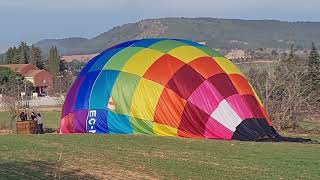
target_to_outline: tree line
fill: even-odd
[[[32,64],[36,66],[40,69],[45,69],[49,71],[52,75],[57,76],[61,74],[66,68],[63,60],[60,59],[59,53],[56,47],[54,46],[50,48],[48,53],[48,57],[43,56],[42,52],[40,48],[33,45],[29,46],[26,42],[21,42],[19,46],[17,47],[11,47],[6,51],[4,59],[4,64]]]
[[[42,57],[42,53],[40,49],[41,48],[36,47],[33,45],[30,46],[26,44],[28,43],[23,42],[22,41],[18,47],[10,47],[5,54],[5,58],[4,63],[7,64],[32,64],[36,66],[41,69],[45,68],[44,67],[44,65]]]

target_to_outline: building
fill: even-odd
[[[43,95],[48,93],[48,89],[52,87],[53,83],[53,78],[51,74],[47,71],[43,69],[41,70],[34,65],[30,64],[9,64],[7,65],[0,65],[0,67],[7,67],[11,69],[13,71],[19,74],[24,77],[25,77],[26,80],[31,82],[32,83],[36,93],[38,93],[38,95]]]
[[[227,58],[231,60],[247,60],[252,58],[251,55],[247,54],[244,50],[238,49],[232,49],[231,52],[228,53],[224,56]]]

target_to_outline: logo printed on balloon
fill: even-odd
[[[90,109],[89,114],[87,121],[87,132],[92,133],[96,133],[96,126],[95,128],[96,120],[96,110],[91,110]]]

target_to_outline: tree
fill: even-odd
[[[1,102],[6,110],[8,110],[10,114],[11,118],[8,123],[10,128],[14,127],[13,126],[13,123],[15,120],[19,112],[23,106],[22,100],[20,97],[20,92],[24,91],[23,87],[26,85],[26,89],[29,97],[33,91],[33,87],[31,82],[27,81],[21,76],[17,74],[8,68],[4,67],[0,67],[0,81],[1,93],[3,96],[1,100]]]
[[[40,48],[36,47],[33,44],[30,49],[30,62],[28,63],[35,65],[40,69],[43,69],[44,67],[43,61],[42,59],[41,52]]]
[[[308,79],[311,84],[311,90],[314,91],[319,90],[320,88],[320,57],[317,49],[314,43],[312,43],[312,48],[309,55],[307,66],[308,66],[307,71],[308,69],[307,75]]]
[[[12,64],[19,64],[20,60],[20,57],[18,49],[15,47],[13,47],[13,57],[11,65]]]
[[[28,45],[24,42],[20,42],[22,43],[20,44],[18,49],[19,57],[19,64],[28,64],[29,62],[29,49],[30,49]]]
[[[305,61],[297,57],[294,52],[294,48],[291,48],[291,52],[287,59],[282,59],[274,65],[262,70],[249,70],[248,77],[250,81],[253,85],[264,102],[264,105],[273,121],[273,125],[278,129],[294,129],[300,126],[299,125],[298,122],[302,120],[308,113],[306,112],[310,95],[305,96],[305,92],[310,89],[310,85],[302,83],[305,78],[305,73],[306,65]]]
[[[14,60],[14,53],[15,53],[13,48],[11,47],[10,47],[5,54],[6,58],[5,57],[6,61],[5,59],[6,64],[12,64]]]
[[[48,65],[47,70],[55,77],[59,75],[60,65],[60,58],[58,54],[58,51],[56,47],[51,47],[49,50],[48,61]]]

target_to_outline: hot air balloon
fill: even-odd
[[[242,72],[230,61],[214,50],[204,45],[192,41],[180,39],[142,39],[121,43],[106,50],[87,63],[80,73],[66,97],[61,119],[60,133],[96,133],[119,134],[140,134],[164,136],[173,136],[195,138],[221,139],[255,140],[261,138],[274,138],[279,136],[272,126],[271,122],[258,96]]]

